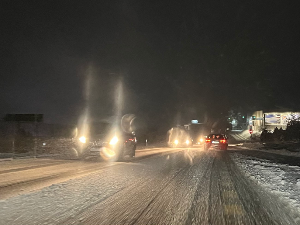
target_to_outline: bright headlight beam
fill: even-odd
[[[118,141],[118,139],[115,135],[110,141],[109,145],[110,144],[111,145],[115,145]]]
[[[189,140],[186,140],[186,144],[188,145],[189,144]]]
[[[82,136],[79,138],[79,140],[80,142],[85,143],[86,143],[86,137]]]
[[[177,145],[178,144],[178,140],[176,140],[173,142]]]

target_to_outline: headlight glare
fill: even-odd
[[[86,137],[82,136],[79,138],[80,143],[81,142],[82,143],[86,143]]]
[[[110,140],[109,144],[112,145],[114,145],[118,142],[118,138],[115,136]]]

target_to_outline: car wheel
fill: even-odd
[[[119,149],[116,151],[116,155],[115,159],[112,160],[115,161],[123,161],[124,159],[125,146],[123,146],[123,147]]]
[[[123,151],[121,152],[120,153],[116,158],[114,161],[118,161],[119,162],[124,160],[124,156]]]
[[[131,157],[134,158],[135,156],[136,145],[135,145],[132,150],[132,154]]]
[[[135,156],[136,147],[135,145],[132,149],[130,156],[132,158],[136,157]]]

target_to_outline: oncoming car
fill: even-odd
[[[190,138],[186,138],[182,139],[176,138],[178,139],[173,140],[173,142],[169,143],[169,146],[172,147],[187,147],[192,145],[192,140]]]
[[[214,149],[227,150],[228,144],[228,139],[226,135],[222,134],[210,134],[205,138],[204,149],[205,150]]]
[[[200,137],[196,139],[193,141],[194,145],[201,145],[205,143],[205,136],[200,136]]]
[[[94,157],[101,157],[105,160],[110,161],[121,161],[126,156],[135,157],[136,143],[137,141],[134,133],[127,133],[121,130],[122,129],[113,128],[111,124],[103,123],[92,123],[85,130],[85,134],[78,135],[74,138],[75,144],[75,149],[79,158]]]
[[[174,127],[168,131],[167,140],[169,148],[170,147],[188,147],[192,146],[192,140],[191,138],[184,128],[180,127]]]

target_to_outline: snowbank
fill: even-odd
[[[245,174],[248,177],[253,181],[257,183],[269,192],[274,194],[277,196],[291,208],[295,211],[298,222],[300,223],[300,218],[297,216],[300,215],[300,166],[292,166],[285,164],[279,164],[271,162],[267,160],[260,159],[235,153],[230,155],[232,158]]]

